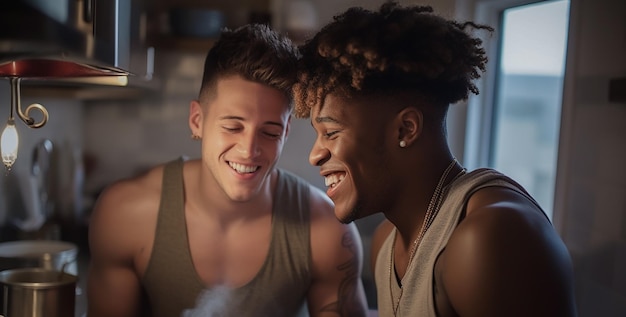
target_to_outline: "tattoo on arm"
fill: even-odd
[[[358,280],[360,277],[358,273],[359,261],[357,254],[356,245],[351,234],[348,232],[342,236],[342,246],[348,250],[351,256],[347,261],[337,266],[338,271],[343,271],[344,277],[339,285],[337,301],[324,306],[321,310],[323,312],[334,312],[341,316],[365,316],[366,313],[363,306],[357,299],[359,298],[358,289],[359,282]]]

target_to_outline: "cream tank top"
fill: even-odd
[[[458,224],[462,213],[470,196],[479,189],[494,186],[511,188],[525,196],[541,209],[535,200],[518,183],[506,176],[494,170],[482,168],[461,176],[454,183],[450,184],[441,207],[436,218],[425,234],[403,278],[404,283],[401,297],[396,316],[413,317],[437,317],[435,309],[435,301],[433,292],[434,272],[434,266],[438,255],[445,247],[452,233]],[[400,293],[400,287],[397,282],[392,255],[392,245],[395,233],[395,227],[382,245],[376,260],[375,276],[379,317],[394,316],[394,306]]]

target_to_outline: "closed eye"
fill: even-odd
[[[330,138],[337,134],[340,131],[335,130],[333,131],[327,132],[323,134],[324,137],[329,138]]]
[[[264,134],[269,137],[278,139],[279,138],[281,137],[281,134],[278,134],[266,132]]]

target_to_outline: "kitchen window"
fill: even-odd
[[[535,2],[503,8],[498,11],[495,40],[489,53],[492,72],[485,76],[491,83],[484,83],[480,95],[488,95],[469,105],[469,112],[474,108],[480,108],[480,114],[469,115],[466,151],[470,151],[468,167],[487,166],[492,167],[512,177],[527,189],[552,219],[558,146],[569,11],[569,0]],[[484,103],[479,107],[474,107],[477,102]]]

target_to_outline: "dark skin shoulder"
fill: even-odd
[[[570,256],[564,244],[552,226],[538,208],[522,195],[510,189],[499,187],[489,187],[477,191],[470,199],[466,208],[465,216],[453,233],[444,251],[440,254],[435,267],[435,296],[438,315],[442,317],[459,316],[465,317],[516,316],[576,316],[572,279],[573,272]]]

